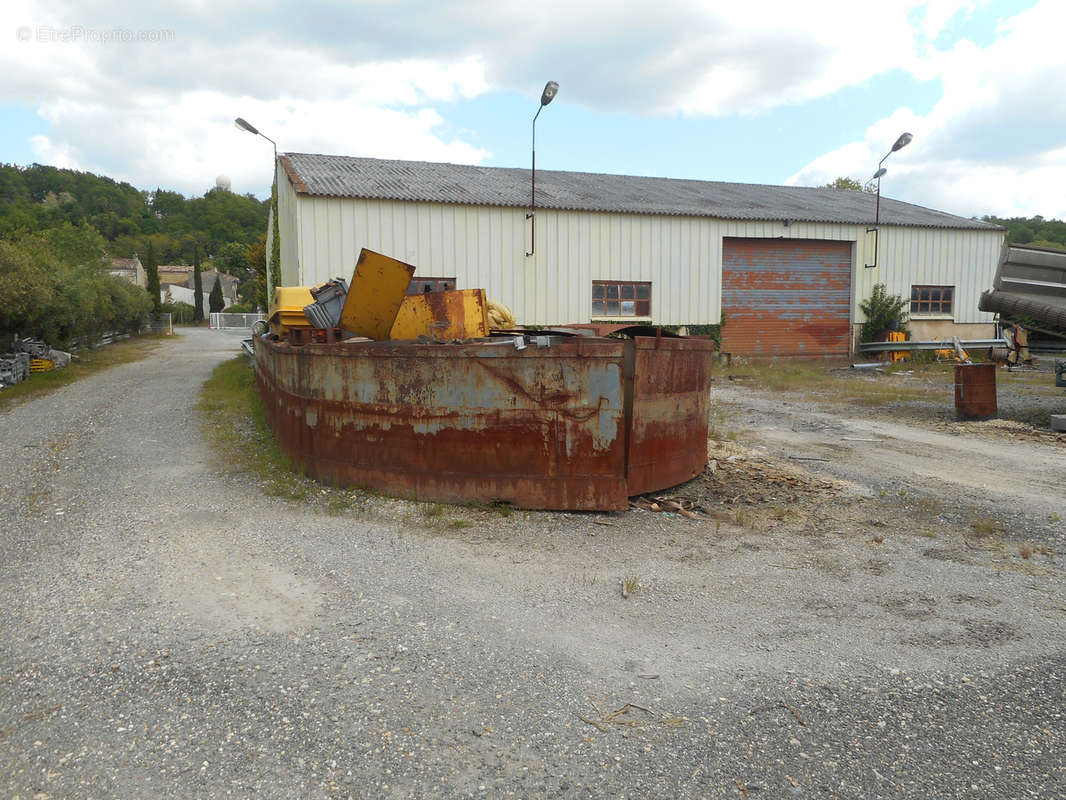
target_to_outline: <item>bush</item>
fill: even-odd
[[[254,304],[250,302],[240,302],[223,309],[223,313],[253,313],[256,308]]]
[[[196,310],[194,306],[188,303],[178,301],[161,304],[161,313],[171,313],[173,324],[189,324],[195,321],[195,314]]]
[[[100,235],[86,226],[65,225],[0,244],[0,339],[17,334],[41,338],[53,347],[63,349],[74,339],[92,341],[108,331],[135,332],[143,327],[152,304],[145,292],[121,278],[110,275],[103,262]]]
[[[859,304],[859,308],[866,317],[860,332],[860,342],[872,342],[881,331],[892,329],[908,333],[907,323],[909,319],[909,302],[898,295],[888,295],[884,284],[876,284],[873,288],[870,297]]]

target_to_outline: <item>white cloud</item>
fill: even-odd
[[[923,117],[903,107],[870,127],[861,142],[854,142],[818,157],[788,179],[789,184],[820,185],[844,174],[864,181],[901,131],[908,130],[916,136],[912,145],[885,162],[889,172],[882,184],[883,194],[967,216],[990,213],[1002,216],[1039,214],[1066,218],[1066,195],[1061,188],[1066,177],[1066,107],[1060,87],[1066,86],[1066,53],[1058,40],[1066,21],[1066,6],[1058,0],[1046,0],[1002,23],[997,40],[983,49],[964,41],[934,59],[943,83],[943,98]]]
[[[814,0],[804,3],[757,0],[727,6],[702,0],[620,3],[615,0],[441,0],[373,0],[252,3],[248,0],[160,0],[152,4],[105,0],[87,6],[72,0],[9,0],[6,19],[28,29],[167,32],[170,38],[158,43],[87,40],[13,43],[0,49],[0,99],[32,104],[51,127],[32,144],[40,159],[105,172],[141,185],[162,185],[200,193],[219,171],[232,175],[235,190],[265,191],[269,146],[233,129],[232,117],[244,116],[278,141],[281,149],[476,163],[490,155],[446,120],[447,104],[498,89],[537,94],[545,75],[563,83],[567,102],[595,109],[649,114],[742,115],[809,102],[894,70],[943,83],[944,99],[922,117],[903,109],[871,126],[862,140],[823,155],[792,177],[792,182],[819,183],[843,174],[865,178],[901,129],[912,129],[916,143],[889,161],[891,194],[965,213],[1006,208],[989,197],[1028,202],[1007,184],[1012,170],[1041,179],[1062,164],[1049,155],[1064,146],[1063,50],[1058,42],[1066,4],[1049,0],[1005,23],[996,42],[982,49],[963,41],[944,51],[938,37],[986,0],[903,0],[877,9],[849,0]],[[967,186],[952,202],[940,202],[946,187]],[[1032,191],[1034,204],[1048,193]]]

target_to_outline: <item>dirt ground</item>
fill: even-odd
[[[1066,595],[1062,488],[1066,480],[1066,441],[1023,420],[1028,413],[1045,415],[1063,398],[1038,380],[1003,380],[1000,397],[1007,421],[963,424],[952,420],[950,392],[941,373],[811,376],[812,386],[766,387],[719,372],[714,388],[710,466],[697,479],[617,513],[555,513],[406,502],[357,491],[293,499],[271,496],[208,446],[192,391],[236,351],[236,340],[208,330],[188,330],[150,359],[116,368],[0,413],[0,791],[11,797],[796,797],[853,798],[1061,797],[1066,783]]]

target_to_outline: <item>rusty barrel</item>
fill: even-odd
[[[962,419],[979,420],[994,418],[998,411],[996,385],[996,365],[991,364],[958,364],[955,369],[955,404],[958,417]]]

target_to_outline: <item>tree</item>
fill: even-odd
[[[261,233],[257,244],[248,246],[246,258],[253,277],[242,283],[239,288],[239,294],[242,301],[252,304],[265,311],[268,307],[268,299],[266,295],[266,252],[265,247],[266,233]]]
[[[192,319],[194,323],[202,322],[204,318],[203,308],[202,285],[202,278],[200,265],[199,248],[198,246],[194,248],[193,261],[194,285],[194,307]]]
[[[272,191],[272,243],[269,268],[270,272],[270,286],[275,287],[280,286],[281,282],[280,253],[280,237],[278,213],[278,205],[277,182],[275,181]]]
[[[872,289],[871,296],[860,303],[859,308],[866,317],[860,332],[860,342],[872,342],[877,334],[884,330],[893,328],[906,333],[909,319],[909,301],[897,295],[888,295],[884,284],[877,284]]]
[[[827,188],[840,190],[863,191],[872,194],[875,190],[874,186],[870,184],[864,185],[857,180],[849,177],[842,176],[829,183],[825,184],[822,188]]]
[[[156,259],[154,247],[151,239],[149,239],[145,264],[144,263],[147,279],[146,289],[152,300],[154,310],[156,314],[160,313],[161,307],[160,284],[158,272],[158,263]]]
[[[222,289],[222,273],[216,273],[216,279],[209,296],[209,306],[212,313],[221,312],[225,306],[225,302]]]

